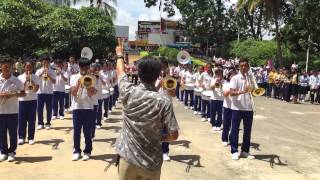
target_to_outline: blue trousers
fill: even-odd
[[[93,115],[92,113],[94,120],[93,118],[92,125],[92,138],[95,137],[96,123],[97,118],[98,114],[97,115],[98,111],[98,105],[94,105],[93,111]]]
[[[28,140],[33,140],[34,138],[35,130],[36,114],[37,100],[33,100],[31,101],[19,101],[19,105],[18,124],[19,124],[18,129],[18,133],[19,139],[26,139],[26,132],[28,128]]]
[[[183,102],[184,100],[184,96],[185,90],[184,90],[180,92],[180,101]]]
[[[83,128],[83,132],[85,140],[85,148],[83,152],[87,154],[91,154],[92,148],[92,139],[93,113],[93,109],[81,109],[77,110],[73,110],[73,126],[74,130],[73,134],[74,148],[73,153],[81,153],[80,145],[81,139],[81,131]]]
[[[53,92],[53,116],[57,116],[58,114],[58,110],[59,112],[59,116],[64,116],[64,106],[65,94],[67,93],[63,92],[60,92],[57,91]]]
[[[44,125],[43,119],[43,115],[44,105],[46,105],[47,120],[46,125],[51,125],[52,111],[52,99],[53,95],[51,94],[38,94],[38,105],[37,109],[38,113],[38,125]]]
[[[108,118],[106,117],[108,117],[108,113],[109,107],[110,106],[109,103],[109,97],[105,99],[103,99],[104,105],[104,117]]]
[[[162,142],[162,149],[163,153],[169,153],[169,143],[167,142]]]
[[[119,96],[119,89],[117,84],[114,88],[114,92],[113,101],[113,105],[114,107]]]
[[[185,90],[185,99],[184,100],[185,106],[191,106],[192,108],[194,101],[194,91],[192,90]],[[190,104],[188,100],[189,99],[189,95],[190,97]]]
[[[210,118],[210,101],[208,100],[202,100],[202,118]]]
[[[176,98],[179,99],[180,99],[180,95],[179,97],[180,91],[180,82],[177,82],[176,91]]]
[[[222,138],[222,142],[229,142],[230,138],[229,133],[231,126],[232,110],[229,108],[225,108],[224,106],[223,111],[223,125]]]
[[[253,118],[253,111],[244,111],[232,110],[232,116],[231,125],[232,123],[231,130],[231,153],[239,152],[238,151],[238,147],[239,129],[242,118],[243,120],[243,126],[244,130],[243,135],[243,141],[241,149],[242,152],[247,152],[248,154],[250,149],[251,133]]]
[[[95,125],[100,125],[101,127],[102,123],[101,125],[102,115],[102,108],[103,100],[98,100],[97,114],[95,123],[97,124]]]
[[[195,96],[194,107],[194,111],[202,112],[201,111],[201,96],[196,96],[195,94],[194,98]]]
[[[221,127],[222,121],[222,115],[223,101],[213,100],[211,100],[211,110],[210,115],[211,123],[212,127]]]
[[[0,151],[2,154],[15,153],[17,147],[17,143],[18,139],[17,138],[18,118],[18,114],[0,114]],[[9,133],[9,139],[10,145],[8,148],[8,141],[7,136]]]
[[[70,106],[70,93],[65,93],[65,106],[64,104],[65,109],[68,109]]]
[[[113,99],[114,93],[112,96],[110,93],[109,102],[109,110],[112,111],[113,103]]]

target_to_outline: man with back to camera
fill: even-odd
[[[116,150],[119,155],[120,160],[118,168],[119,180],[132,180],[141,179],[160,180],[161,168],[163,160],[162,153],[161,142],[165,141],[167,142],[175,140],[178,138],[178,130],[179,128],[173,110],[173,106],[168,96],[165,95],[158,92],[155,86],[155,83],[161,72],[161,63],[155,59],[147,57],[139,60],[138,67],[138,75],[141,81],[141,84],[135,87],[133,84],[128,82],[128,78],[124,72],[123,51],[123,47],[120,43],[116,50],[117,56],[117,71],[119,79],[119,87],[124,109],[123,110],[123,119],[124,121],[122,130],[116,144]],[[163,135],[163,131],[167,131],[167,134]]]

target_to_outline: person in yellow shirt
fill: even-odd
[[[272,70],[269,72],[268,79],[269,88],[267,92],[267,96],[270,97],[272,96],[272,92],[274,88],[275,78],[276,73],[275,75],[275,70],[273,67]]]

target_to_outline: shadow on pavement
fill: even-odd
[[[94,142],[103,142],[110,143],[111,147],[112,146],[115,144],[116,140],[116,138],[109,138],[105,139],[94,139]]]
[[[37,157],[16,157],[16,161],[15,164],[20,164],[24,162],[27,163],[35,163],[39,162],[50,161],[52,160],[52,156],[41,156]]]
[[[186,171],[187,172],[189,172],[192,166],[193,167],[205,167],[201,165],[200,160],[201,157],[198,155],[176,155],[174,156],[170,156],[171,160],[179,162],[185,164],[187,164]]]
[[[64,140],[60,139],[52,139],[50,140],[37,141],[34,143],[39,144],[50,145],[53,147],[51,148],[57,150],[60,143],[64,142]]]
[[[173,145],[182,146],[186,148],[190,148],[190,146],[191,142],[187,140],[180,140],[176,141],[170,142],[170,145]]]
[[[251,142],[250,147],[256,150],[257,151],[261,151],[260,148],[260,144]],[[242,143],[239,143],[240,148],[242,145]]]
[[[105,154],[101,155],[92,156],[90,157],[94,160],[98,160],[102,161],[107,162],[106,166],[104,171],[107,172],[108,168],[109,169],[112,164],[116,165],[117,159],[117,154]]]
[[[114,111],[110,113],[112,114],[110,115],[122,115],[122,111]]]
[[[108,126],[106,127],[101,127],[101,129],[106,130],[114,130],[115,133],[118,133],[122,128],[118,126]]]
[[[254,155],[255,157],[255,159],[268,162],[270,163],[270,167],[273,168],[275,164],[276,165],[283,166],[287,166],[289,165],[281,161],[280,156],[273,154],[269,154],[271,155]]]
[[[61,131],[65,131],[65,134],[70,134],[70,133],[73,129],[73,127],[54,127],[51,129]]]
[[[121,121],[123,119],[117,118],[110,118],[104,121],[106,123],[117,123]]]

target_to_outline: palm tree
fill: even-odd
[[[90,7],[95,7],[100,10],[106,15],[111,17],[114,21],[118,13],[117,12],[115,7],[117,4],[117,0],[43,0],[46,2],[52,3],[52,4],[60,6],[67,6],[76,5],[76,4],[81,2],[88,1],[90,2]]]
[[[264,13],[267,20],[274,23],[275,27],[276,36],[277,44],[277,60],[281,63],[282,55],[281,41],[280,34],[280,24],[279,22],[281,14],[281,7],[282,9],[284,4],[291,3],[291,4],[295,3],[295,0],[290,0],[292,1],[286,0],[238,0],[237,6],[239,10],[240,9],[247,8],[252,12],[259,6],[264,6]]]

